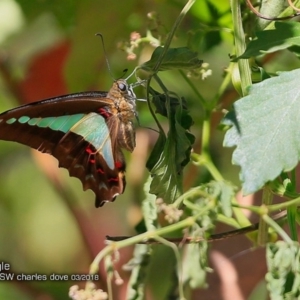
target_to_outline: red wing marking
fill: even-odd
[[[89,159],[89,161],[92,165],[93,164],[95,163],[95,159],[91,159],[93,158]]]
[[[118,177],[112,178],[114,177],[110,178],[109,177],[108,182],[118,182],[119,180],[119,178]]]
[[[123,166],[122,162],[118,161],[115,162],[115,166],[117,169],[121,169]]]
[[[86,147],[85,151],[89,154],[93,154],[94,153],[92,149],[91,149],[89,145],[88,147]]]
[[[103,174],[105,173],[102,168],[98,168],[97,171],[98,173]]]
[[[98,111],[101,116],[105,119],[109,118],[111,115],[106,109],[102,108],[101,107]]]

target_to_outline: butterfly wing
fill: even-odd
[[[59,160],[59,166],[69,170],[70,175],[80,179],[84,189],[92,189],[96,195],[96,207],[100,206],[107,201],[113,201],[116,196],[124,191],[125,185],[125,164],[122,152],[116,148],[116,138],[112,139],[105,118],[113,118],[110,122],[117,128],[120,122],[118,118],[110,115],[110,104],[112,100],[107,97],[107,93],[98,92],[73,94],[49,99],[12,109],[0,115],[0,139],[16,142],[27,145],[40,151],[51,154]]]
[[[59,166],[68,169],[71,176],[79,178],[82,182],[84,190],[91,189],[96,193],[96,207],[102,206],[107,201],[113,201],[117,195],[123,193],[125,186],[125,179],[124,175],[125,169],[125,161],[121,150],[117,149],[117,145],[113,135],[111,135],[104,118],[97,113],[91,113],[84,116],[77,122],[73,125],[60,141],[52,154],[59,160]],[[112,117],[115,121],[117,127],[119,122],[118,118]]]
[[[88,92],[86,93],[82,93],[72,94],[64,96],[52,98],[37,102],[25,105],[12,109],[0,114],[0,139],[5,140],[18,142],[39,150],[43,152],[52,153],[52,149],[59,141],[64,133],[53,128],[48,128],[43,121],[46,118],[63,116],[61,117],[83,114],[96,111],[109,104],[110,99],[106,99],[107,93],[105,92]],[[34,124],[36,121],[36,126],[29,126]]]

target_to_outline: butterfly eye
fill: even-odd
[[[124,92],[127,90],[127,86],[124,84],[123,83],[119,83],[118,86],[121,91]]]

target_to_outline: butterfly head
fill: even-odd
[[[125,79],[120,79],[116,81],[118,88],[124,97],[130,99],[134,98],[135,99],[136,97],[133,91],[132,85],[129,85]]]
[[[135,105],[136,97],[136,96],[132,89],[131,85],[129,85],[125,79],[119,79],[114,82],[112,87],[109,92],[110,97],[117,100],[119,99],[123,99],[131,105],[134,110],[136,105],[136,103]]]

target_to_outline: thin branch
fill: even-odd
[[[298,11],[298,12],[292,15],[284,17],[269,17],[262,14],[257,10],[255,9],[250,0],[246,0],[247,4],[253,13],[258,16],[258,17],[263,19],[272,21],[279,20],[285,20],[293,18],[300,15],[299,9],[297,9],[292,3],[291,5],[291,1],[288,0],[289,3],[292,8]]]
[[[206,240],[205,238],[201,237],[197,238],[193,237],[188,237],[168,238],[164,238],[168,241],[177,244],[183,243],[182,244],[198,243],[205,240],[209,242],[213,242],[222,240],[236,236],[245,234],[258,230],[259,226],[259,223],[256,223],[249,226],[239,229],[229,231],[215,234],[213,234]],[[115,236],[117,237],[106,236],[106,240],[110,242],[116,242],[128,239],[134,237],[132,236]],[[278,222],[280,220],[286,217],[287,213],[287,211],[286,210],[276,214],[273,218],[273,220]],[[137,243],[140,244],[161,244],[156,240],[158,239],[150,239]]]

